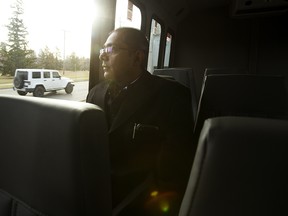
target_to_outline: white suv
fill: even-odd
[[[14,85],[13,89],[16,90],[19,95],[25,95],[28,93],[33,93],[33,96],[40,97],[44,96],[44,92],[61,90],[64,89],[67,94],[71,94],[73,90],[74,85],[72,80],[68,78],[60,76],[59,71],[55,70],[39,69],[16,69],[13,83]]]

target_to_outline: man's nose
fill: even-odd
[[[106,52],[104,52],[100,54],[99,57],[100,60],[104,61],[108,59],[108,56]]]

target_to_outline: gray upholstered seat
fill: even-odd
[[[107,131],[104,113],[95,105],[78,102],[56,100],[52,99],[9,96],[0,96],[0,131],[1,135],[0,154],[0,216],[13,215],[20,216],[41,215],[40,212],[46,215],[72,216],[81,215],[111,215],[111,201],[109,161]]]
[[[196,85],[194,73],[192,69],[193,68],[166,68],[164,69],[155,69],[153,72],[154,75],[158,75],[166,77],[172,77],[177,81],[184,85],[190,89],[191,97],[191,103],[193,117],[194,121],[195,121],[197,110],[198,102],[198,98],[196,92]]]
[[[206,120],[200,136],[198,147],[189,182],[182,204],[179,216],[205,216],[218,215],[225,216],[286,215],[288,214],[287,204],[288,202],[288,177],[287,173],[288,165],[288,121],[271,119],[240,117],[220,117]]]

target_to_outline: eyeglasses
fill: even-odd
[[[105,48],[100,49],[100,55],[104,54],[105,53],[109,55],[109,54],[114,53],[120,50],[132,50],[128,48],[121,48],[114,46],[110,45],[112,46],[103,47]]]

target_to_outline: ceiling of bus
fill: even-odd
[[[228,5],[229,1],[230,0],[187,0],[185,1],[189,2],[190,6],[191,9],[195,8],[197,9],[213,7],[219,7],[224,5]]]
[[[185,15],[194,10],[199,10],[216,7],[220,7],[229,4],[230,0],[157,0],[157,1],[168,14],[173,14],[176,18],[179,21],[185,17]]]

